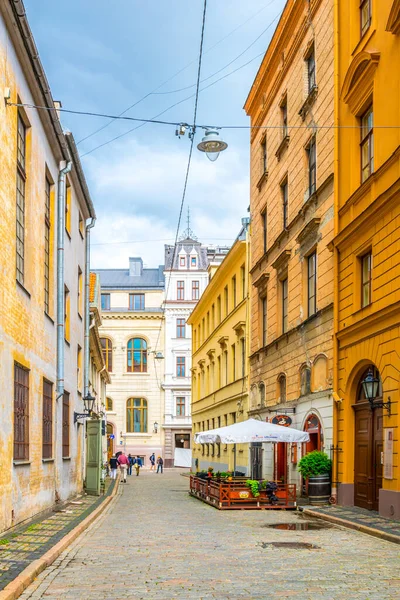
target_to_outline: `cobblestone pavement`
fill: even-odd
[[[51,511],[45,516],[33,520],[28,524],[18,526],[3,534],[0,539],[0,590],[16,578],[29,564],[43,555],[82,521],[104,500],[105,496],[98,496],[79,495],[71,501],[62,504],[55,510]],[[113,486],[108,479],[106,495],[110,494]]]
[[[173,471],[166,471],[163,475],[143,471],[139,477],[128,478],[128,483],[121,485],[116,498],[97,521],[65,551],[53,565],[43,572],[21,597],[25,600],[77,600],[116,600],[125,598],[157,600],[182,599],[186,600],[295,598],[299,600],[332,599],[400,599],[399,546],[352,530],[334,527],[308,531],[292,531],[268,528],[271,523],[304,523],[304,519],[294,512],[274,511],[219,511],[187,495],[188,479]],[[298,542],[312,545],[304,549],[270,546],[271,542]]]

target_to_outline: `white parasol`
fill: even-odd
[[[213,443],[234,444],[258,442],[309,442],[309,433],[292,428],[273,424],[253,419],[249,419],[245,421],[240,422],[224,427],[197,433],[194,438],[195,443]]]

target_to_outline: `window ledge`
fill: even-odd
[[[62,457],[62,460],[65,461],[71,461],[71,457],[69,456],[65,457]]]
[[[44,313],[46,318],[47,318],[54,326],[55,322],[49,314],[45,311]]]
[[[260,191],[264,183],[267,181],[268,177],[268,170],[261,175],[261,176],[256,185],[259,191]]]
[[[146,376],[150,376],[150,373],[146,372],[125,372],[124,374],[123,372],[123,376],[139,376],[143,377]]]
[[[16,466],[24,466],[32,464],[30,460],[13,460],[13,465]]]
[[[280,161],[281,156],[287,148],[289,144],[290,141],[290,137],[287,133],[283,138],[279,145],[275,155],[279,163],[279,159]]]
[[[317,97],[318,93],[318,87],[316,84],[309,92],[307,97],[300,110],[298,114],[300,115],[303,121],[304,121],[310,109],[314,103]]]
[[[53,458],[42,458],[42,463],[54,463],[55,461],[55,459]]]
[[[27,295],[30,300],[31,296],[31,295],[29,291],[25,288],[23,284],[22,284],[16,279],[17,286]]]

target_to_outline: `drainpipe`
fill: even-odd
[[[84,351],[84,397],[88,396],[89,388],[89,378],[90,356],[90,347],[89,343],[90,329],[91,325],[90,324],[90,229],[94,227],[96,219],[91,217],[91,221],[86,226],[85,248],[86,252],[85,283],[85,328]]]
[[[57,204],[58,214],[57,237],[57,387],[57,401],[64,393],[64,349],[65,327],[65,309],[64,286],[64,252],[65,208],[66,178],[66,174],[70,172],[72,168],[72,161],[67,161],[65,167],[61,168],[59,172],[58,183],[58,200]]]

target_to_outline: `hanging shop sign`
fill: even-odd
[[[292,424],[292,420],[290,416],[286,415],[275,415],[277,416],[273,417],[272,422],[273,424],[288,427]]]

